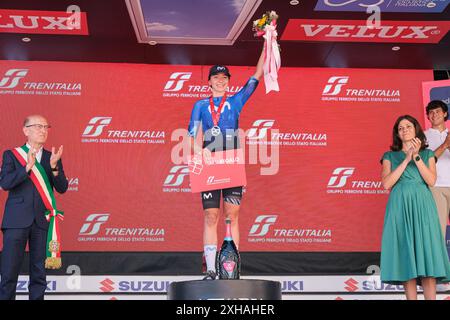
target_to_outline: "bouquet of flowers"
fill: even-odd
[[[266,32],[266,26],[270,25],[276,27],[276,22],[278,18],[278,16],[275,11],[267,11],[261,18],[254,21],[253,22],[253,31],[255,31],[255,36],[258,37],[263,36]]]
[[[264,80],[266,88],[266,94],[272,90],[279,91],[279,87],[277,79],[281,63],[280,50],[277,40],[277,33],[276,29],[278,16],[275,11],[267,11],[261,18],[253,22],[253,31],[255,31],[255,37],[262,37],[265,39],[265,54],[263,70],[264,68]]]

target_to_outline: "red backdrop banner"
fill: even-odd
[[[174,135],[181,129],[186,130],[194,101],[209,96],[207,80],[208,67],[155,65],[4,61],[0,63],[1,150],[9,149],[25,143],[21,123],[28,114],[41,114],[47,117],[52,127],[46,147],[64,145],[63,163],[70,182],[69,192],[56,198],[65,214],[65,221],[61,224],[63,251],[201,251],[203,219],[200,195],[190,193],[188,165],[171,161],[171,153],[179,144]],[[280,92],[266,95],[262,83],[245,105],[240,118],[240,127],[248,133],[245,141],[247,184],[244,194],[240,218],[240,250],[245,251],[321,251],[334,252],[379,251],[385,205],[388,194],[380,184],[380,156],[390,146],[392,125],[400,114],[412,114],[423,123],[422,82],[433,80],[432,70],[395,70],[312,68],[283,68],[279,76]],[[230,94],[236,92],[254,72],[254,67],[232,67]],[[4,206],[7,194],[4,190],[0,194],[0,205]],[[220,238],[225,229],[219,226]]]

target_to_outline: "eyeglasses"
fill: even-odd
[[[33,124],[31,125],[24,126],[28,128],[29,127],[34,127],[39,130],[45,129],[43,130],[49,130],[51,127],[51,125],[34,124]]]

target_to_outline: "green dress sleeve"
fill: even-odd
[[[437,161],[437,157],[436,157],[434,152],[433,151],[429,149],[425,149],[424,151],[423,149],[423,154],[421,155],[424,160],[426,160],[426,163],[428,167],[430,157],[431,158],[434,158],[436,163]]]
[[[393,154],[389,151],[387,152],[385,152],[380,160],[380,163],[381,165],[384,159],[391,161],[389,162],[392,162],[391,158],[391,154]]]

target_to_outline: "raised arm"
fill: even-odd
[[[252,76],[258,80],[262,77],[264,73],[263,69],[265,53],[265,45],[263,45],[263,48],[260,55],[258,62],[256,66],[256,70],[254,75]]]

